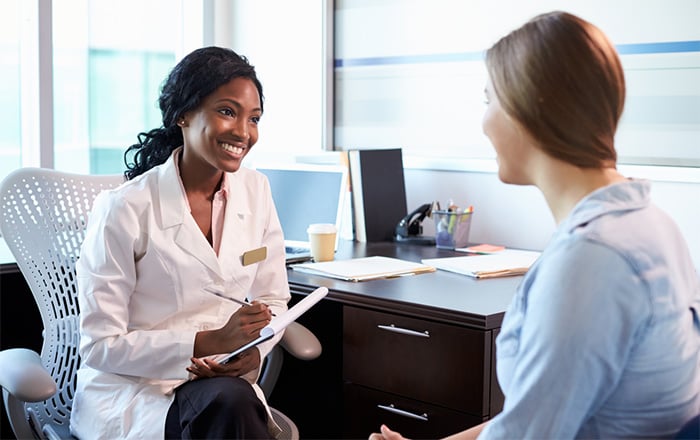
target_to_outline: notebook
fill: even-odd
[[[348,172],[346,167],[338,165],[286,164],[280,165],[260,164],[254,169],[266,175],[270,183],[272,195],[285,238],[287,264],[302,262],[311,259],[307,230],[308,225],[314,223],[334,223],[340,232],[344,202],[347,192],[347,184]],[[340,233],[336,237],[336,251]]]
[[[373,256],[359,258],[312,263],[297,264],[291,267],[295,270],[315,275],[325,276],[332,278],[355,282],[386,278],[392,278],[419,274],[423,273],[434,272],[435,268],[427,265],[399,259],[381,256]]]
[[[537,251],[533,251],[513,249],[505,249],[498,252],[488,254],[441,258],[423,259],[422,263],[433,266],[441,270],[457,273],[475,278],[488,278],[523,275],[528,271],[530,267],[537,259],[541,253]]]

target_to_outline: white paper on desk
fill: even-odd
[[[287,327],[291,323],[327,295],[328,291],[327,287],[319,287],[305,297],[284,313],[272,318],[271,322],[260,331],[260,335],[252,341],[229,353],[217,358],[217,362],[224,364],[228,362],[239,354],[248,349],[272,338]]]
[[[511,249],[507,249],[497,253],[484,255],[474,255],[442,258],[426,259],[422,260],[424,264],[432,265],[438,269],[457,273],[477,278],[488,278],[519,275],[524,274],[541,254],[540,252]]]
[[[296,271],[348,281],[363,281],[384,278],[389,278],[435,271],[435,267],[419,263],[394,258],[379,256],[367,257],[316,263],[307,263],[290,266]]]

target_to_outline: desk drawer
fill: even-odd
[[[491,373],[490,368],[491,355],[490,332],[476,330],[359,308],[346,306],[343,311],[343,376],[346,381],[409,398],[481,416],[488,415]]]
[[[343,438],[367,438],[371,432],[379,432],[380,424],[386,424],[392,429],[398,431],[408,438],[441,438],[481,423],[482,419],[473,415],[461,413],[383,392],[376,391],[352,384],[345,384],[344,389],[345,404]]]

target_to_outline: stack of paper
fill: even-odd
[[[294,270],[317,275],[355,282],[376,279],[403,276],[429,272],[434,272],[435,268],[427,265],[393,258],[378,256],[314,263],[309,263],[299,264],[291,266]]]
[[[540,255],[540,252],[508,249],[496,253],[484,255],[475,255],[443,258],[423,259],[423,263],[437,268],[438,269],[457,273],[477,278],[488,278],[521,275],[525,273]]]

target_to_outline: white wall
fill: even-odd
[[[542,250],[556,227],[542,194],[535,187],[522,187],[503,184],[493,172],[467,172],[406,169],[405,173],[408,208],[412,210],[421,204],[437,200],[443,205],[450,197],[459,206],[474,205],[474,211],[469,241],[504,245],[511,247]],[[682,183],[652,180],[652,197],[655,203],[663,209],[676,221],[687,241],[696,267],[700,268],[700,183]],[[424,224],[424,235],[434,235],[434,227],[432,220],[428,219]]]

